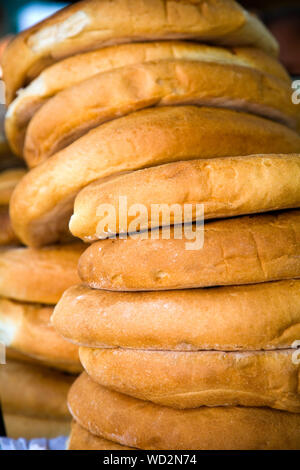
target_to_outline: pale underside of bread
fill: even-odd
[[[18,361],[9,360],[0,369],[1,400],[4,413],[48,419],[68,420],[69,416],[66,404],[66,398],[69,389],[74,380],[74,377],[48,368],[40,365],[36,365]]]
[[[55,308],[51,321],[56,330],[68,340],[82,346],[97,348],[117,348],[151,350],[195,351],[200,350],[238,351],[288,349],[300,336],[300,280],[277,282],[215,288],[144,292],[113,292],[102,290],[95,290],[81,285],[72,287],[65,292]]]
[[[196,61],[227,65],[247,67],[275,77],[286,82],[289,87],[290,79],[284,68],[277,60],[258,49],[252,48],[240,48],[228,49],[201,44],[176,41],[155,42],[130,44],[123,44],[69,57],[47,68],[25,89],[19,90],[17,98],[10,104],[5,120],[6,134],[12,148],[15,153],[22,157],[26,131],[30,121],[35,114],[49,99],[65,89],[72,87],[97,74],[107,72],[125,66],[155,61],[176,60]]]
[[[259,47],[274,55],[278,54],[278,45],[273,37],[258,19],[250,15],[232,0],[221,1],[177,2],[161,0],[126,1],[120,0],[112,2],[108,1],[87,0],[67,8],[18,35],[6,48],[2,62],[3,74],[6,85],[6,100],[9,105],[17,91],[52,63],[75,54],[116,44],[135,42],[180,39],[191,39],[218,44],[241,46],[245,45]]]
[[[137,450],[130,447],[123,446],[116,443],[112,441],[109,441],[98,436],[96,436],[90,433],[75,421],[73,421],[71,425],[71,431],[68,443],[68,450]]]
[[[138,215],[139,230],[154,228],[168,222],[172,224],[181,223],[183,214],[185,223],[193,221],[197,218],[197,204],[203,204],[205,220],[254,213],[266,212],[274,210],[300,207],[300,155],[279,156],[275,155],[261,155],[258,156],[223,158],[177,162],[129,173],[107,181],[96,181],[82,190],[75,199],[74,212],[70,221],[70,229],[73,235],[89,242],[119,233],[128,233]],[[108,204],[113,209],[108,213],[101,213],[98,208]],[[192,209],[189,218],[185,212],[185,205],[191,205]],[[145,211],[132,211],[132,207],[139,207],[144,205]],[[166,205],[174,210],[169,210],[163,218],[163,211]],[[159,214],[152,205],[161,206]],[[126,208],[122,202],[126,196]]]
[[[300,367],[296,362],[296,353],[294,349],[278,351],[252,351],[238,352],[210,351],[188,352],[111,349],[102,350],[98,349],[80,348],[80,359],[87,373],[94,381],[111,390],[165,406],[180,409],[197,408],[201,406],[234,406],[267,407],[300,413],[300,395],[298,387],[298,382],[300,375]]]
[[[166,235],[161,228],[155,238],[144,232],[125,238],[100,240],[90,245],[80,258],[78,266],[79,275],[83,283],[93,288],[117,291],[184,289],[188,288],[248,284],[296,278],[300,278],[300,211],[294,210],[220,220],[204,223],[204,227],[194,228],[194,235],[186,234],[187,226],[177,234],[173,226]],[[194,246],[187,245],[193,239]]]
[[[33,117],[27,129],[24,147],[24,156],[28,165],[33,168],[55,153],[64,148],[94,128],[103,123],[151,106],[188,105],[208,106],[232,109],[252,113],[281,122],[292,128],[297,128],[299,117],[297,108],[291,101],[290,84],[251,68],[218,63],[178,60],[152,62],[124,67],[105,73],[98,74],[82,82],[59,93],[48,101]]]
[[[46,247],[41,249],[21,248],[2,248],[0,251],[0,296],[27,302],[35,302],[45,304],[55,304],[59,299],[65,289],[78,282],[77,265],[79,257],[84,249],[84,245],[79,243],[62,245]]]
[[[140,111],[102,125],[93,130],[28,173],[17,186],[12,197],[10,210],[14,229],[23,242],[32,246],[39,246],[57,241],[64,234],[68,231],[68,222],[73,210],[73,202],[76,195],[83,187],[98,179],[111,177],[127,171],[131,171],[174,161],[240,155],[248,155],[256,153],[290,153],[299,152],[300,146],[299,135],[284,126],[265,119],[229,110],[209,108],[185,107],[158,107]]]
[[[0,298],[0,340],[7,346],[18,352],[43,363],[49,363],[53,365],[57,365],[58,369],[74,372],[80,372],[81,368],[79,363],[77,347],[66,341],[58,334],[54,330],[50,323],[50,318],[53,311],[53,307],[14,301],[8,299]]]
[[[73,417],[77,422],[91,433],[126,446],[143,449],[202,450],[214,450],[287,449],[300,449],[300,415],[266,408],[240,407],[204,407],[188,410],[178,410],[157,405],[108,390],[94,382],[84,373],[75,382],[71,388],[68,397],[68,404]]]

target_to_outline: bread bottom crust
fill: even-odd
[[[69,408],[74,419],[87,430],[93,434],[125,446],[148,450],[280,450],[300,450],[300,414],[274,410],[267,408],[243,407],[202,407],[197,409],[179,410],[157,405],[106,389],[92,381],[84,372],[75,382],[70,390],[68,398]]]
[[[293,353],[297,354],[296,350],[252,351],[235,352],[215,351],[193,351],[189,352],[167,351],[157,351],[114,349],[100,349],[80,348],[80,354],[81,362],[89,375],[94,381],[105,387],[136,398],[176,409],[184,409],[197,408],[201,406],[229,406],[266,407],[300,413],[300,396],[298,386],[298,377],[300,377],[300,365],[293,361]]]

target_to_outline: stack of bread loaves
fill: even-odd
[[[77,271],[77,263],[82,250],[79,244],[35,250],[18,246],[19,242],[11,227],[8,211],[8,203],[14,187],[26,172],[20,168],[5,169],[0,175],[0,268],[0,340],[7,348],[7,364],[0,367],[0,395],[7,434],[11,437],[49,437],[68,432],[69,420],[66,404],[67,390],[74,379],[69,375],[33,364],[40,362],[45,365],[73,373],[81,371],[76,346],[70,345],[58,335],[50,324],[50,319],[53,309],[50,305],[56,303],[65,289],[78,282]]]
[[[291,100],[290,78],[277,60],[277,43],[258,20],[231,0],[85,0],[67,8],[15,38],[6,51],[3,64],[9,106],[6,121],[6,131],[13,150],[24,157],[30,169],[15,190],[10,204],[13,228],[24,243],[35,248],[56,242],[67,233],[69,220],[72,234],[91,244],[79,260],[79,274],[83,284],[68,288],[56,307],[52,319],[55,328],[66,339],[80,346],[80,359],[86,371],[76,380],[69,394],[69,407],[74,419],[69,449],[300,449],[300,426],[299,365],[293,348],[300,336],[300,211],[300,162],[299,111]],[[189,222],[197,220],[197,204],[203,204],[205,217],[203,248],[186,249],[190,236],[177,237],[174,225],[164,237],[162,217],[155,221],[149,215],[152,205],[182,209],[191,206]],[[139,207],[138,234],[126,235],[137,214],[132,208]],[[180,221],[171,210],[170,225]]]
[[[13,360],[9,359],[8,362],[0,367],[0,388],[4,420],[7,436],[14,438],[24,437],[28,439],[40,437],[49,438],[68,434],[70,429],[70,423],[69,414],[67,408],[67,395],[70,387],[75,378],[71,375],[65,374],[56,370],[20,360]]]
[[[6,354],[6,364],[0,366],[0,403],[3,413],[6,432],[9,437],[52,437],[69,432],[70,420],[66,402],[68,391],[76,373],[81,371],[77,347],[66,342],[54,330],[50,323],[50,319],[54,306],[66,288],[78,283],[77,268],[78,259],[83,250],[81,244],[70,244],[36,250],[19,246],[20,242],[12,229],[8,206],[14,188],[25,174],[22,160],[12,155],[6,142],[4,133],[0,128],[0,329],[1,363],[5,360],[3,346],[7,347]],[[0,115],[0,125],[2,129],[3,119]],[[4,105],[0,105],[1,112]]]
[[[71,375],[79,373],[81,368],[78,358],[78,348],[64,340],[51,326],[50,321],[54,306],[61,296],[65,289],[78,282],[76,265],[82,250],[82,244],[70,244],[37,249],[10,246],[0,250],[0,342],[6,346],[7,364],[0,366],[0,393],[7,435],[11,437],[51,437],[68,433],[69,419],[66,404],[67,391],[75,378]]]

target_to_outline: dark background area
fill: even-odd
[[[261,18],[271,30],[279,42],[281,47],[281,59],[292,75],[300,76],[300,0],[240,0],[240,3],[248,9],[258,14]],[[28,27],[53,13],[58,9],[75,1],[45,0],[0,0],[0,38],[16,33],[23,29]]]

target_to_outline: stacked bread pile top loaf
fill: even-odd
[[[3,262],[3,295],[19,301],[57,303],[53,281],[60,292],[65,289],[66,269],[56,269],[51,283],[42,280],[37,259],[48,260],[70,234],[90,244],[80,256],[78,267],[80,281],[66,290],[56,306],[47,332],[43,327],[44,307],[34,313],[13,304],[3,320],[19,327],[6,329],[16,350],[57,362],[68,348],[79,348],[80,361],[85,371],[72,385],[67,401],[74,420],[69,445],[69,449],[300,449],[299,361],[295,347],[300,336],[300,163],[299,108],[291,102],[291,80],[277,59],[278,45],[259,20],[232,0],[150,0],[83,0],[17,36],[8,46],[2,63],[7,94],[6,132],[12,149],[25,160],[30,170],[15,189],[9,206],[13,227],[34,264],[30,281],[35,285],[33,292],[21,272],[17,290],[11,281],[15,253],[6,253]],[[189,232],[184,229],[180,238],[177,230],[187,206]],[[170,208],[167,223],[160,211],[154,217],[151,207]],[[12,292],[31,294],[32,299],[16,297]],[[191,233],[203,241],[199,246],[192,243]],[[34,338],[34,334],[45,337],[42,347]],[[199,222],[199,207],[204,213],[204,227]]]

